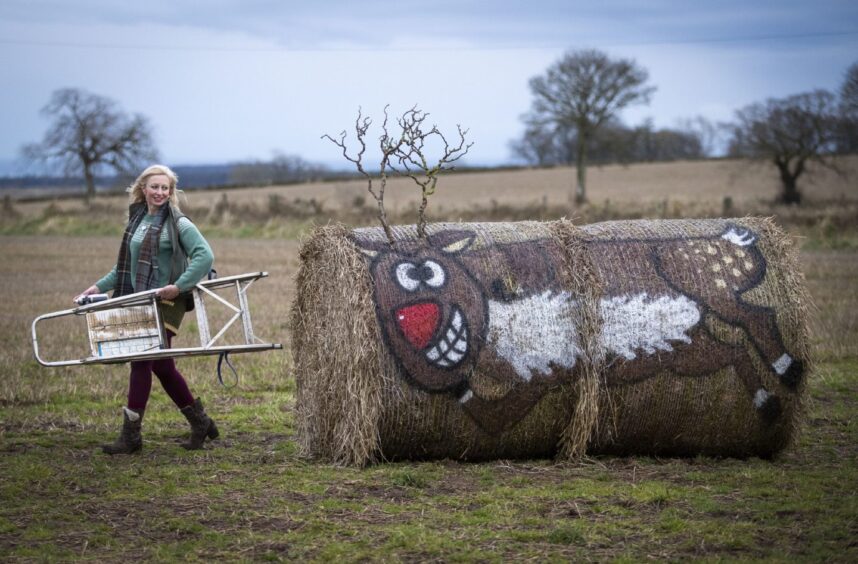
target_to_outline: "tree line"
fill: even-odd
[[[609,120],[591,134],[587,149],[587,160],[594,164],[666,161],[704,158],[710,155],[715,126],[703,117],[698,117],[693,120],[687,120],[683,128],[655,128],[651,119],[638,126],[630,127],[615,118]],[[522,137],[510,142],[510,149],[514,157],[529,164],[542,167],[571,164],[576,160],[578,136],[576,127],[563,124],[552,126],[532,122],[527,124]]]
[[[621,122],[618,114],[628,106],[648,103],[657,89],[648,83],[648,71],[631,59],[613,58],[598,50],[570,51],[528,83],[533,97],[530,111],[523,116],[524,133],[509,144],[514,157],[537,166],[576,164],[575,184],[570,188],[570,202],[586,202],[586,164],[622,163],[702,158],[711,155],[715,138],[726,131],[728,139],[728,155],[772,163],[779,171],[782,187],[780,202],[799,204],[803,197],[797,181],[811,161],[838,170],[831,156],[858,151],[858,61],[847,70],[839,93],[818,90],[755,103],[736,111],[734,122],[714,125],[701,116],[686,120],[680,127],[655,129],[651,120],[630,128]],[[95,195],[96,177],[111,172],[120,177],[132,175],[146,164],[159,159],[151,124],[146,116],[125,112],[114,100],[78,89],[66,88],[55,91],[41,112],[51,121],[42,141],[22,146],[21,155],[28,161],[85,180],[87,200]],[[327,169],[296,156],[277,154],[270,160],[231,164],[229,182],[235,184],[270,184],[314,180],[330,175]]]
[[[586,168],[589,163],[671,160],[706,157],[718,129],[728,132],[728,155],[772,163],[779,171],[782,187],[778,200],[788,204],[799,204],[803,198],[797,182],[812,161],[840,172],[831,156],[858,151],[858,61],[848,68],[838,94],[821,89],[751,104],[736,111],[735,121],[716,126],[701,117],[687,121],[682,129],[653,129],[651,122],[630,129],[618,120],[618,113],[628,106],[648,103],[655,90],[648,82],[648,71],[630,59],[613,59],[597,49],[567,52],[543,74],[533,77],[529,84],[533,98],[530,111],[522,117],[526,128],[521,138],[510,143],[513,154],[528,163],[540,166],[575,163],[577,180],[569,196],[576,203],[586,202]]]

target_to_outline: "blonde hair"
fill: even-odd
[[[178,182],[178,177],[175,172],[165,165],[156,164],[147,167],[127,189],[132,204],[145,202],[145,196],[143,192],[147,181],[151,176],[158,175],[165,175],[169,178],[170,192],[169,203],[174,209],[179,210],[179,201],[178,194],[182,191],[177,188]]]

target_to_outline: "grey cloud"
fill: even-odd
[[[177,2],[162,0],[130,3],[111,0],[85,0],[74,2],[58,0],[6,0],[0,4],[0,18],[7,21],[76,24],[140,25],[149,23],[242,33],[272,41],[289,48],[313,48],[328,45],[333,41],[368,48],[387,48],[393,39],[410,38],[428,45],[435,39],[485,47],[604,46],[612,44],[683,41],[723,37],[793,33],[797,31],[843,29],[858,22],[858,4],[833,0],[817,2],[811,7],[806,1],[789,0],[748,3],[744,0],[730,0],[697,4],[674,0],[590,2],[553,0],[479,2],[464,0],[401,0],[328,1],[322,4],[276,0],[212,0],[205,2]]]

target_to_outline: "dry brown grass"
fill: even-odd
[[[115,237],[87,237],[83,238],[14,236],[0,238],[0,261],[7,266],[0,270],[0,282],[7,292],[0,323],[3,346],[0,362],[0,403],[21,403],[40,402],[55,396],[82,394],[94,397],[114,397],[119,405],[127,384],[127,366],[101,365],[65,368],[42,368],[35,362],[30,338],[30,324],[37,315],[73,307],[72,298],[107,272],[115,261],[118,241]],[[211,239],[216,255],[215,265],[222,276],[267,269],[271,277],[258,281],[250,291],[255,333],[262,338],[282,343],[288,348],[288,311],[294,295],[293,275],[297,268],[297,243],[293,241],[267,240],[262,244],[253,240],[229,240]],[[80,320],[52,325],[50,320],[39,325],[40,353],[49,360],[65,360],[84,357],[87,353],[86,331]],[[277,379],[288,378],[287,353],[275,352],[252,356],[254,361],[278,372],[267,376]],[[193,314],[185,318],[177,345],[194,346]],[[210,376],[213,364],[210,356],[205,363],[185,361],[195,367],[204,367],[206,379]],[[191,376],[194,381],[204,376],[191,370]],[[243,356],[235,364],[248,365]]]
[[[809,292],[813,298],[814,305],[811,318],[810,342],[818,360],[831,360],[858,356],[858,285],[858,253],[837,251],[803,252],[802,264]]]
[[[588,167],[588,193],[592,203],[601,205],[608,201],[614,204],[638,203],[644,200],[661,204],[666,201],[682,208],[681,216],[690,217],[711,214],[712,210],[720,211],[725,197],[730,197],[736,206],[747,208],[761,201],[772,201],[778,194],[779,182],[775,167],[763,164],[755,165],[739,160],[710,160],[702,161],[595,166]],[[430,202],[429,213],[434,217],[449,217],[453,210],[490,207],[493,201],[500,205],[515,207],[566,207],[568,200],[568,192],[574,181],[576,171],[570,167],[543,169],[448,174],[441,179],[437,193]],[[230,202],[260,208],[269,207],[271,195],[278,195],[288,201],[314,201],[328,211],[354,208],[356,198],[363,198],[365,207],[370,207],[365,181],[355,180],[294,185],[192,192],[190,198],[194,208],[213,208],[225,193]],[[809,200],[824,201],[858,198],[854,179],[858,173],[858,156],[841,157],[839,165],[850,177],[842,177],[825,168],[811,167],[809,173],[800,180],[800,185]],[[394,215],[415,209],[419,202],[419,194],[410,179],[394,179],[389,182],[386,198],[388,212]],[[45,202],[15,203],[16,209],[24,215],[38,215],[49,204]],[[99,198],[100,202],[121,211],[125,201],[124,194]],[[82,209],[82,202],[68,199],[55,205],[64,210]]]

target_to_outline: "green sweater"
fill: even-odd
[[[185,217],[180,217],[177,223],[179,233],[178,238],[187,256],[188,264],[186,269],[175,282],[181,292],[188,291],[207,275],[213,262],[213,254],[211,248],[193,223]],[[169,232],[170,226],[166,224],[160,233],[158,255],[159,277],[159,288],[169,284],[170,270],[173,249]],[[157,217],[147,214],[140,222],[129,243],[131,285],[135,285],[137,266],[141,247],[149,228]],[[158,305],[165,328],[177,334],[185,312],[185,299],[179,299],[175,301],[161,300]],[[105,292],[115,289],[117,278],[117,269],[116,264],[111,271],[96,283],[99,291]]]
[[[198,229],[187,217],[182,217],[178,220],[179,240],[188,258],[188,265],[186,271],[174,282],[181,292],[189,291],[201,280],[205,278],[209,272],[214,258],[211,248]],[[168,230],[169,226],[165,225],[160,234],[158,258],[159,272],[159,288],[169,284],[170,268],[171,259],[173,252]],[[141,245],[149,228],[157,217],[148,213],[143,219],[133,235],[129,245],[132,287],[135,283],[137,267]],[[113,269],[96,283],[100,292],[106,292],[114,289],[117,281],[116,264]]]

